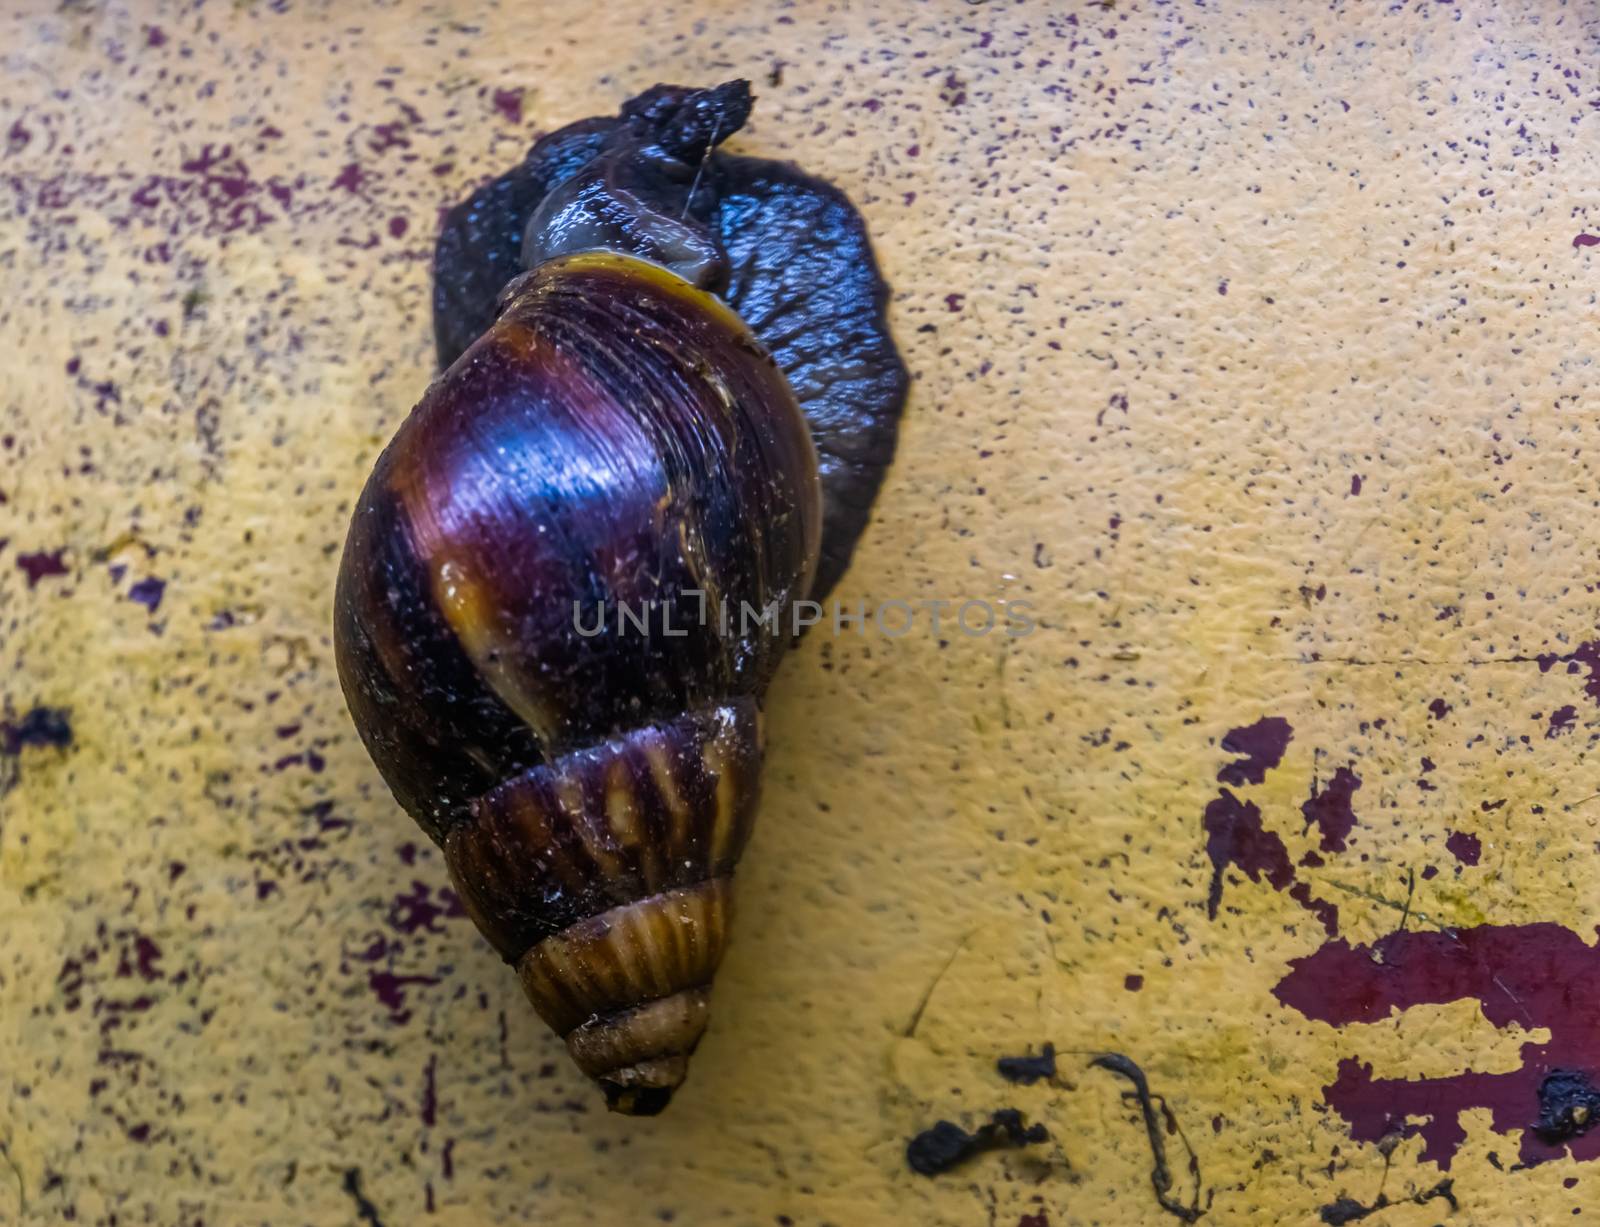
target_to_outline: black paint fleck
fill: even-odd
[[[998,1058],[997,1068],[1000,1075],[1008,1081],[1023,1085],[1031,1085],[1039,1081],[1053,1079],[1056,1073],[1056,1060],[1053,1045],[1046,1043],[1039,1055],[1029,1055]]]
[[[1013,1109],[1002,1109],[993,1113],[990,1121],[971,1133],[950,1121],[942,1120],[912,1138],[906,1148],[907,1164],[918,1174],[931,1177],[948,1171],[977,1154],[991,1150],[1020,1147],[1048,1141],[1048,1134],[1043,1125],[1024,1126],[1020,1111]]]
[[[73,735],[68,710],[41,706],[36,706],[15,723],[0,721],[0,753],[16,757],[24,748],[68,748],[72,745]]]
[[[1320,1220],[1331,1227],[1341,1227],[1366,1218],[1375,1213],[1395,1205],[1410,1203],[1421,1205],[1437,1198],[1447,1200],[1452,1210],[1459,1209],[1459,1204],[1453,1193],[1453,1180],[1447,1178],[1428,1189],[1397,1201],[1391,1200],[1381,1192],[1371,1205],[1365,1205],[1351,1198],[1342,1197],[1320,1209]]]
[[[1569,1070],[1555,1070],[1546,1076],[1538,1089],[1539,1116],[1533,1127],[1542,1140],[1551,1144],[1560,1144],[1581,1136],[1593,1128],[1600,1119],[1600,1090],[1588,1074]]]
[[[1107,1053],[1097,1057],[1089,1064],[1120,1075],[1133,1085],[1133,1091],[1123,1093],[1124,1102],[1133,1101],[1139,1107],[1152,1155],[1151,1182],[1160,1207],[1183,1223],[1196,1223],[1210,1208],[1211,1195],[1205,1195],[1205,1204],[1202,1208],[1202,1179],[1198,1158],[1162,1096],[1151,1094],[1146,1076],[1138,1065],[1122,1053]],[[1172,1196],[1173,1177],[1168,1165],[1164,1133],[1178,1136],[1188,1153],[1188,1168],[1194,1183],[1192,1200],[1186,1205]]]
[[[384,1227],[381,1218],[375,1206],[363,1193],[361,1181],[361,1172],[358,1167],[345,1170],[342,1188],[353,1199],[358,1219],[372,1227]]]

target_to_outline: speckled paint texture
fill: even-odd
[[[1596,358],[1600,267],[1600,13],[1584,3],[987,3],[115,4],[18,2],[0,28],[0,1223],[481,1223],[1019,1227],[1177,1223],[1555,1224],[1594,1204],[1600,1173],[1600,837]],[[1034,634],[809,635],[772,688],[764,808],[737,882],[738,915],[706,1038],[668,1115],[645,1121],[608,1116],[451,894],[440,858],[388,796],[349,723],[331,664],[331,584],[351,505],[378,451],[432,376],[427,264],[441,209],[518,158],[534,137],[663,80],[697,83],[750,76],[760,102],[735,151],[793,158],[849,190],[873,228],[913,386],[898,457],[840,599],[1030,601]],[[1049,1136],[922,1177],[907,1165],[907,1141],[942,1119],[972,1131],[1008,1107]],[[996,1065],[1049,1044],[1056,1075],[1013,1082]]]

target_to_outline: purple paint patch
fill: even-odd
[[[1549,1040],[1522,1044],[1520,1068],[1501,1075],[1468,1071],[1443,1077],[1376,1079],[1371,1065],[1349,1057],[1340,1063],[1336,1080],[1323,1089],[1324,1101],[1348,1123],[1354,1140],[1375,1143],[1393,1134],[1423,1138],[1422,1158],[1447,1169],[1466,1137],[1460,1115],[1471,1109],[1488,1109],[1495,1132],[1520,1135],[1520,1160],[1529,1166],[1568,1154],[1583,1162],[1600,1158],[1600,1131],[1592,1129],[1597,1114],[1563,1115],[1554,1084],[1563,1077],[1591,1088],[1600,1068],[1600,949],[1559,925],[1542,923],[1519,926],[1484,926],[1450,931],[1400,930],[1369,946],[1352,946],[1340,939],[1291,964],[1290,973],[1272,990],[1279,1001],[1311,1019],[1337,1027],[1375,1023],[1416,1006],[1476,999],[1484,1017],[1496,1028],[1548,1029]]]
[[[369,986],[378,999],[390,1012],[391,1019],[396,1022],[406,1022],[410,1017],[410,1011],[405,1008],[407,991],[410,986],[431,986],[439,982],[436,977],[417,975],[406,976],[387,972],[370,972],[369,977]]]
[[[1225,788],[1206,808],[1202,822],[1207,836],[1206,850],[1214,868],[1208,896],[1208,914],[1215,919],[1220,904],[1226,868],[1236,866],[1253,881],[1259,882],[1264,878],[1277,890],[1285,890],[1295,878],[1286,847],[1277,835],[1264,829],[1259,808],[1251,802],[1242,802]]]
[[[1362,493],[1363,479],[1361,475],[1356,475],[1352,475],[1349,492],[1350,496],[1358,496]]]
[[[1437,720],[1442,719],[1452,710],[1452,706],[1440,698],[1435,698],[1430,703],[1428,709],[1432,717]]]
[[[522,108],[524,93],[523,88],[512,88],[510,89],[496,89],[492,96],[493,107],[500,115],[513,124],[520,124],[524,118]]]
[[[1600,642],[1590,641],[1581,644],[1571,653],[1563,655],[1552,653],[1539,655],[1536,659],[1542,674],[1548,672],[1559,662],[1567,666],[1566,672],[1571,675],[1587,670],[1583,693],[1600,705]]]
[[[127,977],[135,975],[148,983],[164,978],[159,966],[162,955],[160,947],[151,939],[141,934],[135,934],[132,951],[124,951],[117,970],[117,976]]]
[[[162,601],[167,581],[154,577],[148,577],[133,584],[128,592],[128,599],[145,606],[149,612],[155,613]]]
[[[1339,767],[1320,794],[1314,787],[1310,798],[1302,804],[1302,810],[1307,830],[1316,825],[1320,833],[1319,848],[1325,852],[1339,852],[1345,850],[1348,838],[1357,821],[1352,802],[1354,793],[1362,786],[1361,778],[1345,767]]]
[[[391,926],[403,933],[412,934],[422,931],[433,933],[442,932],[437,923],[440,919],[465,916],[465,912],[460,900],[452,890],[443,887],[435,900],[430,887],[421,881],[413,881],[411,890],[394,898],[387,917]]]
[[[1276,833],[1266,830],[1257,805],[1241,801],[1225,787],[1204,811],[1203,822],[1213,873],[1208,894],[1208,916],[1217,917],[1227,867],[1234,865],[1254,881],[1266,880],[1276,891],[1287,891],[1293,900],[1317,917],[1330,937],[1338,932],[1338,908],[1312,897],[1310,885],[1297,881],[1286,845]],[[1262,783],[1267,772],[1280,764],[1293,735],[1291,726],[1282,717],[1265,717],[1251,725],[1232,729],[1221,741],[1223,750],[1243,756],[1223,766],[1216,775],[1220,782],[1236,786]],[[1349,809],[1349,797],[1361,782],[1345,768],[1331,782],[1325,799],[1315,796],[1307,804],[1307,821],[1325,822],[1324,847],[1332,831],[1340,847],[1355,819],[1351,812],[1346,826],[1343,816]],[[1301,863],[1320,866],[1321,859],[1309,852]],[[1314,818],[1310,807],[1321,804],[1328,812]]]
[[[1140,991],[1144,984],[1144,976],[1137,974],[1129,974],[1125,976],[1124,985],[1126,991],[1135,992]]]
[[[1262,783],[1266,771],[1279,766],[1292,737],[1292,728],[1282,717],[1264,717],[1253,724],[1231,730],[1222,738],[1221,747],[1224,751],[1244,757],[1223,766],[1217,774],[1218,782],[1234,786]]]
[[[1474,866],[1480,862],[1482,852],[1481,841],[1476,835],[1466,832],[1454,831],[1447,837],[1446,848],[1463,865]]]
[[[358,193],[366,181],[367,177],[356,163],[349,163],[342,169],[340,173],[333,181],[333,185],[352,193]]]
[[[1546,735],[1546,739],[1553,739],[1574,729],[1576,721],[1576,708],[1572,705],[1565,705],[1553,712],[1550,717]]]
[[[1580,248],[1600,245],[1600,236],[1584,233],[1579,233],[1572,241],[1573,248]]]
[[[64,561],[65,547],[53,551],[47,552],[42,551],[20,554],[15,558],[16,566],[25,573],[30,590],[42,579],[69,574],[69,570]]]

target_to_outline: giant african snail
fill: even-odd
[[[708,988],[725,948],[732,872],[752,825],[762,749],[761,701],[786,646],[793,602],[825,594],[844,570],[891,455],[907,379],[883,319],[886,297],[860,217],[840,192],[789,165],[717,152],[751,110],[746,82],[705,89],[657,86],[627,103],[617,118],[584,120],[541,139],[522,163],[449,213],[435,257],[435,329],[443,371],[380,457],[355,509],[335,593],[335,646],[341,684],[363,740],[396,798],[442,849],[458,894],[479,928],[518,973],[531,1003],[619,1112],[654,1114],[668,1102],[706,1025]],[[777,612],[771,620],[706,615],[745,608]]]

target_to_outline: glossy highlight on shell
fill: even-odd
[[[743,123],[751,101],[742,81],[703,91],[662,85],[627,104],[617,120],[583,121],[535,147],[540,186],[490,227],[515,232],[516,263],[471,256],[459,216],[445,225],[438,260],[441,353],[450,361],[380,457],[355,508],[335,591],[335,646],[342,688],[363,741],[397,800],[439,846],[468,914],[518,976],[531,1003],[616,1110],[646,1116],[666,1106],[707,1026],[711,983],[727,944],[733,874],[755,818],[762,747],[761,701],[787,647],[794,603],[819,593],[833,500],[820,440],[853,435],[825,417],[839,408],[839,380],[803,362],[786,366],[735,306],[758,306],[761,269],[833,241],[775,224],[764,252],[726,212],[749,208],[756,176],[713,164],[716,144]],[[876,281],[864,300],[834,285],[832,313],[809,307],[850,361],[888,345],[882,368],[904,398],[904,376],[882,323],[883,287]],[[870,396],[856,438],[878,441],[900,408]],[[706,611],[749,608],[776,616],[733,626]],[[651,611],[641,622],[607,618],[617,608]],[[786,338],[793,353],[828,340]],[[781,306],[804,332],[806,309]],[[877,321],[863,341],[855,317]],[[492,308],[477,301],[494,284]]]
[[[719,144],[737,133],[751,110],[748,85],[740,80],[704,91],[660,84],[626,103],[616,117],[584,119],[539,139],[522,163],[493,180],[449,212],[439,238],[435,260],[434,323],[440,367],[448,367],[495,320],[501,292],[529,253],[564,245],[573,227],[557,226],[558,236],[529,234],[552,215],[570,220],[574,210],[540,210],[551,198],[606,199],[596,186],[620,183],[629,190],[611,196],[608,233],[591,226],[590,237],[694,272],[741,317],[778,362],[798,399],[817,447],[824,502],[823,536],[813,599],[825,597],[843,575],[892,459],[909,380],[887,323],[888,287],[881,276],[864,221],[842,190],[788,162],[727,153]]]

